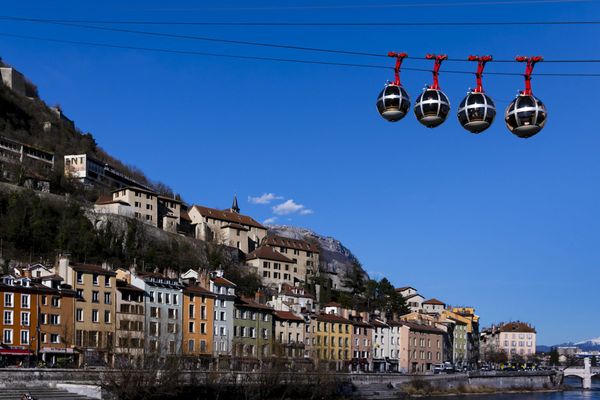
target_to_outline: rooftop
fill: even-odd
[[[273,261],[277,261],[287,263],[294,263],[293,260],[280,253],[276,251],[271,247],[267,246],[261,246],[247,255],[246,260],[259,259],[264,259]]]
[[[264,226],[252,218],[248,216],[225,210],[220,210],[197,205],[194,205],[192,208],[197,210],[202,216],[213,218],[219,220],[235,223],[246,225],[266,230]]]
[[[275,235],[270,235],[263,239],[262,245],[273,246],[284,247],[318,253],[320,252],[319,248],[314,244],[305,240],[289,238],[281,236]]]

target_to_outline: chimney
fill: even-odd
[[[58,267],[58,275],[64,279],[65,283],[72,286],[73,284],[73,279],[71,275],[70,273],[69,275],[69,266],[70,262],[69,255],[67,254],[61,254],[60,256],[59,254]]]
[[[112,270],[111,266],[109,265],[107,261],[104,261],[102,264],[102,269],[108,271]]]

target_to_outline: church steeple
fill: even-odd
[[[237,195],[234,195],[234,197],[231,209],[232,212],[238,213],[240,212],[240,208],[239,208],[237,199]]]

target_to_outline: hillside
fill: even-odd
[[[332,237],[320,235],[311,230],[304,228],[280,225],[276,226],[269,226],[269,232],[286,237],[297,239],[303,239],[309,241],[316,242],[321,249],[320,264],[320,271],[337,273],[340,277],[344,277],[351,269],[356,264],[360,265],[358,258],[346,247],[338,240]],[[364,274],[365,279],[368,279],[368,274],[361,268]]]
[[[55,164],[53,174],[49,176],[51,184],[51,190],[56,193],[75,193],[78,188],[72,187],[72,183],[65,179],[63,175],[64,165],[64,155],[71,154],[87,154],[99,160],[107,163],[123,173],[162,192],[171,193],[171,189],[158,182],[151,182],[140,169],[129,165],[110,155],[99,146],[91,133],[83,133],[70,121],[60,117],[60,106],[52,108],[39,98],[22,96],[0,83],[0,136],[20,142],[30,146],[54,153]],[[26,171],[31,174],[39,174],[41,171]],[[0,162],[0,173],[2,167]]]

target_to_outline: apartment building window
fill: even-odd
[[[21,308],[30,308],[30,295],[28,294],[21,294]]]
[[[45,325],[46,323],[47,325],[47,315],[45,313],[41,313],[39,317],[40,323]]]
[[[154,336],[158,336],[160,332],[160,324],[156,322],[150,322],[150,334]]]
[[[195,312],[194,304],[189,304],[189,317],[190,319],[194,319],[195,318],[195,314],[194,310]]]
[[[168,311],[168,318],[171,319],[177,319],[178,317],[178,310],[176,309],[169,308]]]
[[[205,320],[207,317],[207,315],[206,306],[201,306],[201,319]]]
[[[99,317],[98,310],[94,309],[93,311],[92,309],[92,322],[94,323],[98,323],[99,321]]]
[[[13,323],[13,311],[4,311],[4,325],[12,325]]]
[[[177,325],[173,323],[169,323],[167,329],[168,333],[172,333],[173,334],[177,333]]]
[[[110,311],[106,310],[105,309],[104,316],[104,322],[107,323],[111,323],[111,315]]]
[[[201,334],[205,334],[207,333],[206,328],[206,323],[201,323],[200,326],[200,332]]]
[[[156,318],[160,318],[160,308],[156,307],[151,307],[150,311],[151,317]]]
[[[170,341],[169,344],[169,352],[172,354],[174,354],[176,350],[176,342],[174,341]]]
[[[99,301],[99,292],[97,291],[92,291],[92,302],[94,303],[98,303]]]
[[[177,294],[173,294],[173,303],[174,305],[178,305],[179,303],[178,295]]]
[[[166,293],[165,296],[165,303],[167,304],[171,304],[171,297],[169,293]]]
[[[24,326],[29,326],[30,324],[30,313],[28,312],[21,312],[21,325]]]
[[[4,303],[5,307],[13,307],[14,305],[14,294],[12,293],[5,293],[4,298]]]
[[[41,300],[41,304],[43,305],[47,305],[47,297],[46,295],[42,295]]]
[[[83,284],[83,278],[84,274],[82,272],[78,271],[77,270],[76,276],[76,280],[78,284]]]
[[[111,286],[110,277],[111,276],[105,276],[105,287],[109,287]]]
[[[29,343],[29,331],[27,330],[22,330],[20,340],[21,338],[21,345],[28,345]]]
[[[188,332],[190,333],[194,333],[195,327],[195,323],[193,322],[189,322],[188,327]]]
[[[79,308],[77,308],[76,311],[76,319],[78,322],[82,322],[83,320],[83,309]]]
[[[77,298],[82,299],[83,299],[83,289],[76,289],[77,297]]]
[[[147,211],[148,210],[152,210],[153,209],[152,205],[148,204],[146,206]]]
[[[60,316],[56,314],[50,314],[50,324],[53,325],[60,325]]]
[[[146,220],[150,220],[151,221],[152,220],[152,216],[150,215],[146,215]]]
[[[164,303],[163,302],[163,294],[162,292],[158,292],[157,295],[157,302],[160,304]]]
[[[154,291],[150,291],[149,293],[150,301],[152,302],[156,301],[153,299],[155,299],[154,295]]]
[[[226,313],[223,311],[221,311],[220,314],[220,320],[222,321],[226,321]]]
[[[109,292],[105,292],[104,295],[104,304],[111,304],[111,293]]]
[[[188,350],[189,352],[193,352],[194,351],[195,345],[194,340],[189,340],[188,343]]]
[[[3,343],[6,344],[12,344],[13,342],[13,330],[11,329],[5,329],[3,332]]]
[[[51,300],[51,303],[52,307],[57,308],[61,307],[60,306],[60,297],[57,296],[53,296]]]
[[[41,342],[42,343],[47,343],[47,337],[46,333],[41,333],[41,337],[40,335],[41,339],[40,338]]]
[[[99,275],[97,274],[93,274],[93,284],[94,286],[98,286],[99,284]]]

